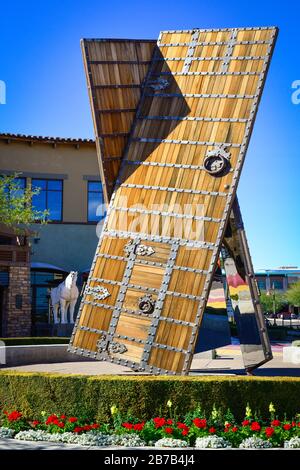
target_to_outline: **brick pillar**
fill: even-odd
[[[30,290],[30,266],[9,266],[9,281],[7,301],[6,332],[7,337],[31,336],[31,313]]]

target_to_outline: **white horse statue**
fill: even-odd
[[[52,288],[50,291],[51,301],[53,309],[54,317],[54,323],[59,323],[58,314],[59,305],[60,307],[61,319],[61,323],[64,324],[68,323],[67,316],[68,308],[70,308],[70,323],[75,322],[74,313],[75,306],[79,295],[79,292],[76,284],[78,273],[79,272],[71,271],[68,275],[66,279],[55,288]]]

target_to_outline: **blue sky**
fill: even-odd
[[[171,29],[277,25],[281,29],[251,141],[238,192],[255,268],[273,267],[283,265],[300,265],[299,235],[300,231],[300,131],[300,106],[292,103],[292,83],[300,78],[300,34],[299,21],[300,5],[293,2],[251,1],[230,1],[174,0],[170,2],[158,1],[114,0],[56,1],[15,1],[10,3],[1,1],[0,40],[0,80],[5,81],[7,88],[7,104],[0,106],[0,132],[22,133],[70,137],[94,137],[79,42],[81,37],[157,38],[160,30]]]

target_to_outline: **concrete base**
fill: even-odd
[[[96,361],[92,359],[83,358],[67,351],[68,344],[55,344],[51,345],[29,345],[0,347],[0,364],[5,367],[31,364],[52,363],[58,363],[88,361]]]
[[[289,347],[283,347],[283,362],[289,362],[295,364],[300,364],[300,347],[291,346]]]

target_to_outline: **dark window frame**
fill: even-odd
[[[92,224],[97,224],[97,223],[105,218],[105,215],[101,216],[100,215],[98,220],[90,220],[89,217],[89,194],[91,193],[95,193],[102,194],[102,204],[105,204],[104,198],[103,187],[101,181],[97,180],[87,180],[87,223]],[[96,183],[101,185],[102,190],[100,191],[90,190],[89,187],[90,183]]]
[[[64,181],[63,179],[45,178],[31,178],[31,187],[33,188],[37,186],[32,182],[35,181],[45,181],[46,183],[46,187],[45,189],[41,189],[40,193],[45,190],[46,200],[46,205],[45,209],[50,211],[50,213],[48,223],[62,223],[63,221],[63,216],[64,206],[63,202],[64,188]],[[61,192],[61,206],[60,219],[51,220],[51,212],[48,206],[48,192]],[[61,190],[58,190],[48,189],[48,182],[54,182],[61,182]],[[37,219],[36,223],[40,222]]]

